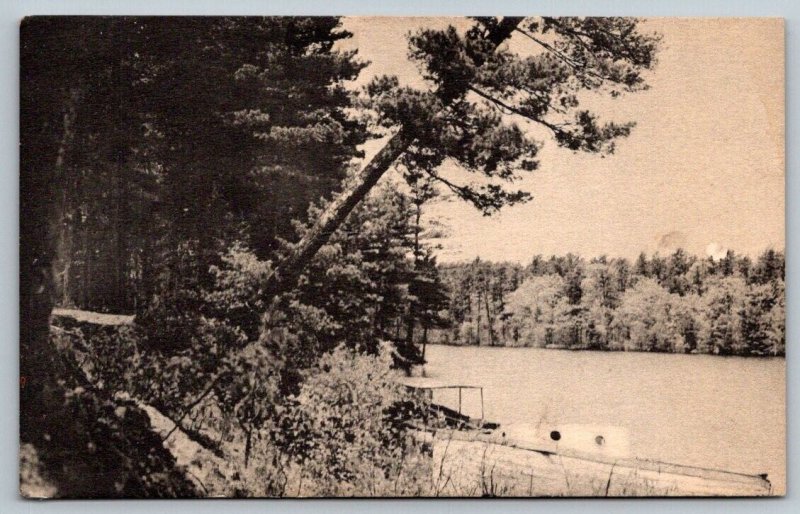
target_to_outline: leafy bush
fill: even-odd
[[[242,331],[248,340],[255,340],[259,337],[262,321],[262,317],[268,306],[261,289],[272,271],[271,263],[260,259],[242,243],[234,243],[221,257],[221,264],[210,266],[210,272],[213,277],[213,286],[204,292],[203,298],[207,310],[213,318],[220,319]]]
[[[397,404],[415,401],[396,381],[396,372],[391,369],[392,359],[389,344],[383,344],[377,355],[360,354],[342,345],[324,355],[306,377],[284,431],[285,444],[299,469],[303,495],[344,496],[419,495],[429,480],[429,461],[423,456],[420,445],[402,427],[402,420],[392,416],[397,413]]]

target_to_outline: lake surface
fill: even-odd
[[[636,457],[750,473],[768,473],[776,492],[785,491],[785,360],[781,358],[764,359],[699,355],[572,351],[524,348],[466,347],[431,345],[427,347],[424,375],[452,383],[480,385],[484,387],[485,419],[502,423],[563,424],[572,423],[619,426],[628,429],[632,451]],[[465,413],[479,414],[479,395],[464,392]],[[437,401],[451,404],[453,399],[437,397]],[[440,394],[458,394],[448,391]]]

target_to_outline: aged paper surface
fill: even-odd
[[[21,371],[20,492],[30,498],[250,497],[709,496],[776,496],[786,490],[784,20],[769,18],[583,18],[501,17],[31,17],[21,24]]]

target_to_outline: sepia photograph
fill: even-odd
[[[786,495],[785,90],[784,20],[779,18],[528,17],[217,16],[32,16],[20,20],[19,391],[19,495],[29,499],[199,498],[761,497]]]

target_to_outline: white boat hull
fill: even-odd
[[[637,459],[618,458],[558,448],[553,445],[534,445],[491,434],[457,431],[439,431],[436,435],[426,434],[433,450],[433,477],[435,493],[442,496],[576,496],[765,496],[771,494],[771,485],[765,476],[745,474]]]

